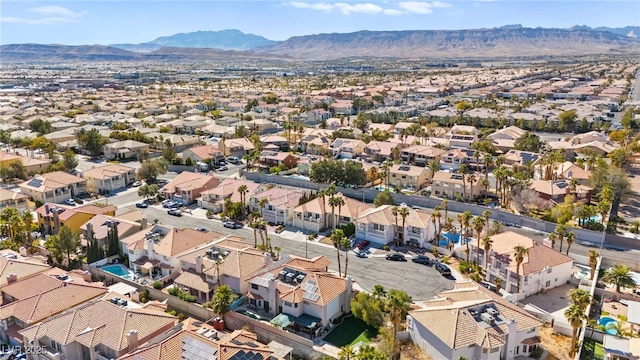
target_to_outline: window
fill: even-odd
[[[550,285],[550,280],[547,280],[545,286],[545,287],[549,287]]]
[[[287,307],[292,307],[292,303],[287,301],[284,301],[284,306]]]
[[[295,303],[294,306],[294,308],[298,308],[299,304],[297,303]]]
[[[421,230],[421,229],[416,227],[412,227],[412,233],[416,234],[420,234]]]
[[[527,332],[528,333],[532,333],[536,331],[536,327],[532,327],[534,328],[530,328]]]
[[[380,231],[384,231],[384,225],[376,224],[374,222],[373,226],[374,230]]]
[[[551,273],[552,272],[552,268],[551,267],[547,269],[547,273]]]
[[[256,284],[251,284],[252,289],[257,290],[259,290],[259,286]]]
[[[51,340],[50,343],[51,347],[57,351],[55,352],[60,352],[61,350],[61,345],[57,342],[55,340]]]

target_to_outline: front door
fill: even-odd
[[[263,305],[264,311],[269,312],[269,302],[267,301],[263,301]]]

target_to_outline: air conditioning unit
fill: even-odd
[[[494,316],[494,317],[498,315],[499,314],[497,310],[493,308],[488,308],[487,307],[486,312],[492,316]]]
[[[284,281],[287,274],[287,271],[283,271],[285,270],[279,272],[278,277],[280,280]]]
[[[299,283],[300,283],[304,280],[305,276],[304,274],[300,274],[296,276],[296,282]]]
[[[285,281],[288,282],[292,282],[295,276],[295,274],[293,273],[287,273],[285,277]]]
[[[487,313],[482,313],[481,316],[482,321],[490,325],[493,325],[495,321],[495,318],[489,314]]]

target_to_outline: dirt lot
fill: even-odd
[[[543,347],[549,351],[549,356],[545,359],[550,360],[569,359],[569,350],[570,346],[571,338],[560,334],[555,334],[550,324],[545,324],[540,330],[540,335]]]
[[[400,360],[432,360],[432,358],[427,354],[412,343],[411,343],[401,345],[401,353]]]

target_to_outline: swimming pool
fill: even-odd
[[[603,317],[599,319],[598,323],[603,326],[605,327],[605,332],[608,334],[612,335],[616,335],[617,333],[616,329],[612,328],[607,328],[607,324],[618,323],[615,319],[609,317]]]
[[[132,271],[123,265],[119,264],[115,264],[113,265],[108,265],[101,268],[104,271],[123,278],[129,280],[133,280],[135,275],[134,275],[133,271]]]
[[[290,178],[301,180],[308,181],[310,181],[309,177],[300,175],[289,175]]]
[[[450,241],[451,243],[452,241],[454,248],[462,245],[466,245],[466,243],[471,241],[474,239],[470,238],[467,238],[465,242],[461,244],[460,238],[461,240],[461,235],[459,234],[455,234],[448,232],[446,232],[441,235],[445,238],[439,241],[439,246],[442,247],[446,247]]]

